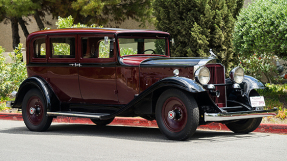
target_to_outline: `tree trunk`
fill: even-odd
[[[26,38],[28,38],[26,37],[30,34],[29,33],[25,24],[24,20],[22,18],[18,18],[19,23]]]
[[[38,11],[35,11],[34,17],[38,26],[39,30],[43,30],[45,28],[43,23],[38,13]]]
[[[20,42],[19,30],[18,25],[18,18],[11,18],[10,21],[11,21],[12,35],[13,44],[11,45],[13,45],[13,49],[15,49],[18,45]]]

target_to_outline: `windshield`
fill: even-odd
[[[119,39],[120,56],[132,55],[141,54],[147,54],[162,55],[166,55],[166,39],[164,38],[119,38],[118,41]]]

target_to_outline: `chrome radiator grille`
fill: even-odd
[[[206,66],[210,71],[210,76],[211,74],[210,80],[208,84],[225,84],[225,71],[224,66],[223,66],[220,64],[207,64]],[[217,89],[220,93],[220,97],[212,96],[211,97],[215,103],[216,105],[217,103],[218,107],[226,107],[226,87],[224,86],[216,86],[216,91]]]

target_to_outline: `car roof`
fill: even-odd
[[[43,30],[34,32],[29,35],[28,38],[30,38],[37,35],[48,34],[54,34],[69,33],[73,34],[78,33],[103,33],[116,34],[133,33],[141,33],[158,34],[165,34],[169,35],[169,33],[161,31],[151,30],[130,29],[112,28],[66,28],[64,29],[59,29]]]

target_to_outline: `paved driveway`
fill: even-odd
[[[10,121],[0,120],[0,156],[1,160],[45,160],[49,161],[64,160],[149,160],[208,160],[216,161],[229,160],[258,160],[262,161],[267,160],[286,160],[287,140],[287,135],[260,133],[255,133],[240,135],[230,132],[206,131],[198,130],[192,138],[188,141],[174,141],[166,140],[160,132],[158,128],[147,128],[114,126],[109,126],[102,128],[88,124],[61,124],[53,123],[47,132],[32,132],[27,129],[22,121]]]

